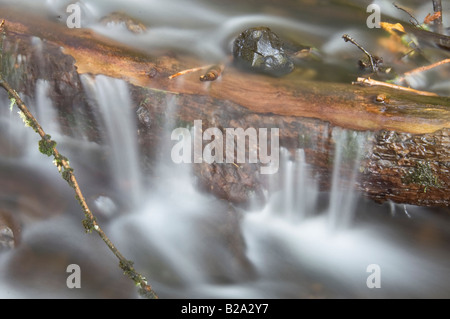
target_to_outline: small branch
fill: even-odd
[[[179,76],[191,73],[214,67],[214,65],[207,65],[209,66],[205,66],[188,69],[181,71],[172,75],[167,78],[172,79]]]
[[[4,74],[3,73],[3,58],[2,60],[3,54],[3,43],[5,36],[6,38],[5,24],[5,20],[3,19],[0,23],[0,75]]]
[[[352,82],[352,84],[365,84],[371,86],[382,86],[404,91],[426,96],[438,96],[436,93],[416,90],[406,87],[388,83],[367,78],[358,77],[356,82]]]
[[[411,18],[410,23],[416,27],[422,29],[422,28],[419,22],[410,12],[394,3],[393,5],[398,9],[404,12],[410,16]]]
[[[71,167],[67,158],[61,155],[56,148],[56,142],[51,139],[50,135],[46,134],[38,122],[29,110],[15,90],[11,88],[9,84],[0,76],[0,86],[4,88],[8,93],[20,110],[26,125],[31,127],[38,133],[41,138],[39,142],[39,148],[41,152],[49,156],[54,155],[54,162],[62,176],[75,191],[75,196],[83,210],[85,217],[83,221],[83,226],[88,234],[95,230],[109,248],[120,261],[119,265],[127,276],[131,278],[140,289],[141,295],[148,298],[158,298],[156,294],[143,276],[136,272],[133,267],[133,263],[125,258],[115,246],[101,228],[98,223],[87,204]]]
[[[46,133],[36,119],[29,110],[19,95],[3,78],[2,69],[3,59],[3,40],[5,36],[5,20],[0,21],[0,31],[1,35],[0,42],[0,85],[9,95],[11,102],[11,109],[15,103],[20,110],[20,114],[26,126],[30,126],[41,138],[39,142],[39,149],[43,154],[54,157],[54,163],[63,178],[75,192],[75,196],[84,212],[85,218],[82,223],[87,233],[90,233],[95,230],[109,248],[119,260],[119,265],[126,275],[135,282],[136,285],[140,287],[139,292],[143,297],[156,299],[158,297],[146,280],[145,277],[135,271],[133,267],[133,263],[125,258],[115,246],[98,224],[96,219],[87,204],[84,196],[67,158],[61,155],[56,148],[56,142],[51,140],[51,136]]]
[[[356,46],[363,52],[366,54],[369,59],[372,70],[375,74],[378,70],[378,65],[382,60],[378,58],[376,59],[366,50],[352,38],[347,34],[345,34],[341,37],[343,38],[345,42],[350,42]]]
[[[437,62],[430,65],[420,67],[404,73],[402,77],[398,78],[398,81],[404,81],[407,76],[410,76],[416,73],[424,72],[426,71],[434,68],[447,63],[450,63],[450,57],[449,59],[445,59]]]

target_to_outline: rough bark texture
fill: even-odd
[[[304,149],[306,160],[319,176],[322,189],[329,188],[335,145],[332,132],[337,128],[370,132],[370,147],[365,154],[359,170],[360,177],[356,187],[378,202],[389,200],[396,202],[430,206],[448,206],[450,202],[450,99],[446,97],[426,97],[399,92],[384,88],[371,88],[342,84],[299,81],[291,74],[281,79],[241,72],[229,65],[219,81],[208,83],[200,82],[197,73],[170,80],[167,76],[183,69],[198,66],[200,62],[188,57],[177,57],[169,54],[154,58],[98,36],[87,30],[71,30],[44,20],[15,15],[10,13],[6,22],[7,34],[3,47],[3,72],[7,81],[18,91],[33,96],[36,80],[45,79],[51,83],[55,91],[54,102],[59,109],[66,133],[71,135],[71,123],[76,119],[82,119],[91,140],[98,140],[98,135],[87,99],[80,83],[80,74],[102,74],[123,79],[130,84],[138,124],[139,144],[144,155],[142,161],[150,165],[161,150],[156,147],[172,142],[169,137],[160,135],[168,120],[176,126],[191,127],[194,120],[202,119],[204,129],[210,127],[227,128],[231,127],[280,128],[280,145],[293,152],[299,148]],[[247,203],[250,198],[263,200],[263,191],[267,186],[266,177],[259,174],[259,164],[194,164],[198,185],[224,199],[239,203]],[[376,96],[381,93],[388,97],[379,103]],[[167,110],[168,101],[175,105],[173,113]]]

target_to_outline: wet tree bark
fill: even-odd
[[[356,86],[351,84],[325,83],[298,80],[295,74],[277,78],[245,73],[229,65],[218,81],[205,83],[199,81],[199,74],[195,73],[169,80],[168,76],[183,69],[199,66],[202,62],[190,57],[163,54],[156,58],[101,37],[88,30],[68,28],[44,19],[19,15],[4,9],[7,31],[3,46],[2,69],[6,80],[19,92],[32,96],[37,79],[45,79],[52,83],[55,92],[54,103],[59,109],[66,134],[72,134],[71,127],[74,118],[82,118],[90,139],[97,140],[98,136],[89,102],[83,92],[79,76],[100,74],[123,79],[129,83],[135,105],[139,144],[143,155],[142,162],[152,169],[151,163],[161,150],[158,145],[173,144],[169,136],[160,135],[167,122],[171,121],[176,126],[191,127],[194,120],[202,120],[203,128],[280,128],[280,145],[294,154],[296,149],[304,149],[306,161],[315,175],[320,175],[321,188],[329,189],[335,149],[334,131],[340,129],[369,133],[366,141],[369,146],[361,161],[358,181],[355,186],[369,197],[379,202],[390,200],[395,202],[429,206],[449,206],[450,199],[450,97],[427,97],[400,92],[386,88]],[[198,185],[222,198],[238,203],[262,200],[264,191],[269,186],[268,177],[259,173],[259,164],[198,163],[194,165]],[[352,155],[352,141],[347,141],[346,150]],[[177,106],[171,113],[167,109],[168,102]],[[39,46],[35,45],[38,38],[42,41]]]

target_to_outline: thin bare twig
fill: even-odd
[[[404,81],[407,76],[410,76],[416,73],[424,72],[444,64],[450,63],[450,57],[449,59],[445,59],[429,65],[425,66],[419,67],[410,71],[404,73],[402,77],[398,78],[398,81]]]
[[[421,91],[406,87],[389,83],[375,80],[368,78],[366,78],[358,77],[356,82],[352,82],[352,84],[365,84],[371,86],[382,86],[404,91],[426,96],[438,96],[436,93],[424,91]]]
[[[411,18],[410,23],[414,25],[415,27],[423,29],[419,22],[410,12],[394,3],[393,5],[398,9],[404,12],[410,16]]]
[[[345,34],[341,37],[343,38],[345,42],[350,42],[353,44],[366,54],[369,59],[372,70],[375,74],[378,70],[378,65],[381,60],[382,59],[375,59],[373,56],[351,37],[347,34]]]
[[[167,78],[172,79],[179,76],[191,73],[214,67],[216,65],[206,65],[208,66],[204,66],[188,69],[181,71],[169,76],[169,77]]]

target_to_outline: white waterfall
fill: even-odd
[[[345,229],[350,225],[356,208],[357,194],[354,189],[360,165],[361,156],[366,147],[365,143],[367,139],[367,134],[363,132],[350,131],[337,128],[333,130],[332,138],[335,142],[334,159],[333,164],[332,183],[330,195],[330,203],[328,212],[329,224],[330,229],[335,230]],[[348,175],[344,176],[346,171]]]
[[[129,204],[133,207],[137,206],[142,196],[142,176],[140,171],[139,156],[137,148],[137,133],[135,121],[135,117],[132,110],[133,106],[129,93],[128,86],[124,81],[100,75],[93,78],[86,76],[82,77],[82,81],[85,89],[92,97],[95,100],[98,107],[97,113],[100,127],[106,144],[111,151],[108,155],[110,166],[110,173],[113,178],[118,189],[122,194],[124,198],[129,200]]]

